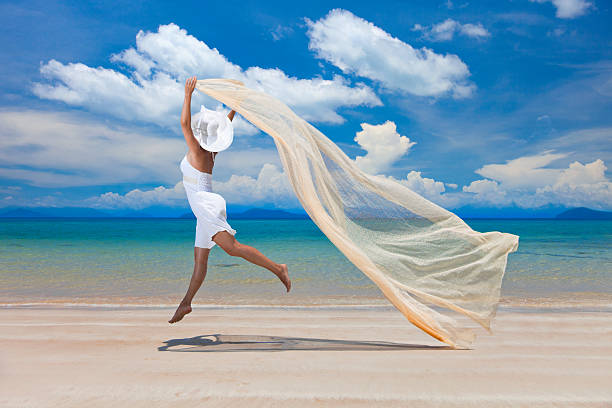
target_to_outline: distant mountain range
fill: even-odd
[[[580,207],[576,208],[570,209],[559,214],[554,218],[559,219],[567,219],[590,220],[612,220],[612,212],[604,211],[593,210],[585,207]]]
[[[195,218],[191,212],[180,215],[174,209],[174,213],[163,212],[153,209],[147,209],[147,211],[129,210],[115,211],[104,211],[90,208],[72,207],[55,208],[51,207],[38,207],[34,208],[6,208],[0,211],[0,218],[112,218],[169,218]],[[243,209],[235,209],[229,212],[228,216],[229,220],[250,219],[309,219],[307,214],[274,209],[253,208],[238,212]],[[551,219],[566,220],[570,219],[587,220],[612,220],[612,212],[594,210],[582,207],[565,210]],[[478,218],[469,214],[460,214],[466,218]],[[521,213],[518,218],[524,218]],[[516,218],[512,216],[503,218]]]
[[[55,208],[53,207],[39,207],[35,208],[5,208],[4,211],[0,210],[0,218],[179,218],[196,219],[191,212],[180,215],[168,215],[163,213],[160,215],[156,212],[151,213],[143,211],[132,210],[114,211],[104,211],[90,208],[70,207]],[[308,215],[304,213],[298,213],[274,209],[252,208],[245,211],[235,210],[230,212],[228,218],[231,219],[308,219]]]

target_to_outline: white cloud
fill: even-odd
[[[402,184],[431,201],[446,208],[455,208],[467,205],[486,207],[492,206],[500,208],[515,205],[522,208],[535,208],[550,204],[572,207],[584,206],[597,209],[612,210],[612,182],[605,177],[606,166],[602,160],[596,160],[590,163],[573,162],[567,168],[559,169],[555,181],[540,187],[510,187],[496,180],[486,179],[476,180],[462,187],[461,191],[447,192],[445,186],[456,188],[457,184],[447,183],[423,176],[420,171],[412,171],[403,179],[382,175]],[[213,190],[222,195],[229,204],[261,205],[272,204],[279,208],[296,208],[300,205],[285,174],[272,164],[264,164],[256,177],[233,175],[225,182],[213,181]],[[110,209],[118,209],[122,208],[141,209],[156,205],[177,207],[186,205],[186,198],[181,182],[170,188],[162,186],[149,190],[135,189],[123,195],[111,192],[87,199],[82,203],[95,208]],[[50,202],[57,204],[58,197],[44,197],[47,206]],[[542,174],[535,169],[531,177],[538,177]],[[545,180],[538,184],[546,183],[549,179],[545,175]]]
[[[495,180],[490,178],[475,180],[462,187],[460,191],[447,191],[445,187],[456,188],[456,185],[425,177],[419,171],[411,171],[405,179],[398,179],[388,176],[433,202],[446,208],[456,208],[467,205],[482,207],[499,207],[517,206],[523,208],[536,208],[551,204],[569,207],[583,206],[596,209],[612,210],[612,182],[604,175],[607,169],[603,160],[598,159],[586,164],[575,161],[564,168],[543,169],[541,163],[551,163],[555,157],[549,152],[545,152],[540,155],[523,157],[510,161],[503,165],[496,165]],[[525,163],[526,168],[518,176],[516,172],[519,163]],[[518,183],[516,177],[523,177],[530,180],[528,182]],[[494,165],[483,166],[489,169]],[[551,170],[551,174],[542,170]]]
[[[389,92],[402,92],[422,96],[441,96],[449,94],[457,98],[469,97],[475,88],[467,79],[470,75],[467,65],[455,54],[438,54],[427,48],[416,49],[371,23],[343,9],[333,9],[323,18],[315,22],[306,19],[308,26],[309,48],[316,52],[317,57],[324,59],[341,69],[345,73],[351,73],[377,81]]]
[[[506,188],[539,187],[552,184],[559,176],[561,169],[543,168],[556,160],[566,157],[566,154],[557,154],[546,151],[541,154],[530,156],[526,156],[507,161],[505,164],[488,164],[475,171],[478,175],[499,181]]]
[[[4,199],[0,201],[0,208],[13,207],[35,208],[36,207],[63,207],[76,206],[75,202],[71,200],[68,200],[59,193],[34,196],[31,191],[23,191],[16,194],[4,197]],[[2,197],[1,193],[0,197]]]
[[[228,204],[260,205],[273,204],[278,208],[295,208],[300,206],[286,175],[274,165],[268,163],[263,165],[256,178],[245,175],[232,175],[226,182],[213,181],[213,191],[222,195]],[[182,182],[178,182],[174,187],[161,186],[148,190],[135,189],[123,195],[113,192],[108,192],[85,200],[84,203],[95,208],[110,209],[119,209],[123,208],[136,209],[141,209],[156,205],[179,207],[187,205],[187,200]]]
[[[107,124],[94,121],[85,114],[74,114],[33,111],[0,111],[0,176],[6,179],[22,180],[34,186],[49,187],[87,186],[130,182],[167,182],[176,181],[179,177],[178,163],[185,151],[184,142],[178,138],[169,138],[157,137],[142,130],[129,127],[112,127]]]
[[[590,9],[594,7],[593,3],[585,0],[530,0],[531,2],[544,3],[549,2],[553,4],[556,8],[556,16],[559,18],[572,19],[583,15],[587,13]]]
[[[441,194],[445,192],[444,183],[430,178],[425,178],[421,176],[421,172],[417,171],[411,171],[403,182],[405,184],[412,190],[427,197],[433,197]]]
[[[335,75],[331,81],[319,78],[307,79],[300,79],[289,77],[280,69],[265,69],[257,67],[251,67],[245,73],[244,83],[251,88],[258,89],[277,97],[295,110],[297,114],[301,115],[304,119],[315,122],[338,124],[346,121],[335,111],[340,107],[349,107],[361,105],[370,106],[379,106],[383,104],[370,88],[361,83],[352,88],[348,80],[339,75]]]
[[[295,208],[300,206],[295,194],[285,173],[281,171],[274,164],[264,164],[257,177],[232,175],[228,181],[224,182],[214,182],[213,186],[213,190],[223,196],[227,202],[234,204],[245,204],[252,205],[273,204],[279,208]]]
[[[160,186],[150,190],[145,190],[135,189],[123,195],[113,192],[109,192],[84,200],[84,203],[94,208],[107,209],[121,209],[125,208],[134,209],[141,209],[156,205],[175,207],[185,206],[187,201],[185,190],[181,181],[171,188]]]
[[[447,191],[457,189],[458,185],[426,177],[419,171],[411,171],[404,179],[381,175],[403,184],[415,192],[437,204],[450,209],[468,205],[483,207],[493,206],[500,208],[511,206],[517,206],[523,208],[537,208],[545,205],[582,206],[599,209],[612,209],[612,182],[604,175],[607,169],[603,160],[599,159],[583,164],[577,160],[564,167],[548,167],[555,162],[567,157],[571,153],[557,153],[551,150],[546,150],[538,154],[520,157],[510,160],[503,164],[487,164],[474,172],[486,178],[475,180],[455,191]],[[560,146],[572,145],[576,135],[584,136],[583,140],[599,140],[608,134],[609,129],[589,129],[575,132],[556,139]],[[369,136],[367,145],[359,144],[369,151],[381,146],[394,146],[390,151],[399,151],[398,142],[400,137],[393,128],[394,136],[388,139]],[[385,163],[385,154],[380,154],[372,163]],[[399,156],[390,156],[388,163],[392,164]],[[381,169],[377,169],[372,173],[380,173]],[[392,166],[388,165],[383,168],[388,169]]]
[[[186,151],[184,140],[181,136],[165,137],[155,135],[149,129],[123,126],[113,127],[84,113],[67,113],[32,111],[0,111],[0,176],[6,179],[20,180],[34,186],[45,187],[66,187],[104,185],[120,183],[176,183],[181,177],[179,163]],[[229,178],[229,174],[257,175],[264,163],[280,163],[276,149],[255,147],[241,150],[232,148],[219,154],[214,177]]]
[[[177,111],[180,107],[182,94],[179,84],[168,75],[164,73],[157,74],[150,80],[143,80],[139,85],[121,73],[110,69],[100,68],[92,68],[80,63],[72,64],[64,64],[52,60],[41,66],[41,74],[53,82],[46,84],[38,83],[34,84],[33,91],[39,97],[48,99],[59,100],[71,105],[82,106],[93,112],[107,113],[126,120],[137,120],[169,127],[178,123],[178,116]]]
[[[274,41],[278,41],[292,34],[294,30],[289,26],[284,26],[280,24],[278,24],[275,28],[270,31],[270,33]]]
[[[54,59],[41,66],[41,74],[54,83],[34,83],[33,92],[42,98],[62,101],[70,105],[81,106],[92,112],[107,114],[128,121],[136,121],[154,124],[179,131],[179,118],[184,92],[184,87],[169,74],[164,72],[157,72],[149,79],[144,79],[137,70],[134,74],[138,80],[133,80],[122,73],[111,69],[89,67],[80,63],[63,64]],[[237,115],[234,123],[235,133],[249,135],[257,133],[257,129]],[[199,103],[204,103],[204,99],[199,96],[193,99],[192,109],[199,110]],[[138,69],[143,69],[141,62],[133,62]],[[135,50],[128,50],[127,56],[135,54]],[[124,57],[130,61],[140,61],[130,57]],[[217,106],[217,110],[229,111]],[[140,54],[136,54],[142,59],[145,59]],[[153,62],[149,61],[152,67]]]
[[[391,179],[404,185],[413,191],[433,202],[441,206],[448,208],[456,207],[462,197],[455,193],[446,193],[445,185],[456,189],[456,184],[449,184],[438,181],[432,178],[423,177],[421,172],[413,170],[406,175],[406,178],[400,179],[390,176],[383,176]]]
[[[423,32],[423,36],[428,39],[435,41],[447,41],[452,40],[455,34],[463,35],[471,38],[482,39],[490,37],[490,33],[484,27],[481,23],[473,24],[469,23],[465,24],[461,24],[455,20],[449,18],[442,22],[431,26],[423,26],[419,24],[415,24],[412,31],[419,31]]]
[[[577,130],[566,133],[561,136],[546,140],[542,140],[538,143],[536,148],[541,146],[541,148],[546,149],[554,148],[560,151],[572,152],[575,159],[583,162],[592,160],[593,157],[600,157],[604,162],[608,162],[612,160],[612,145],[609,140],[612,140],[612,128],[590,128]]]
[[[222,152],[216,156],[215,163],[214,176],[215,180],[220,179],[226,180],[233,174],[238,174],[256,177],[264,164],[272,164],[277,166],[281,166],[280,158],[275,147],[270,148],[252,148],[237,150],[231,148]]]
[[[337,109],[344,106],[377,106],[383,104],[370,88],[363,84],[352,85],[344,78],[337,76],[330,80],[320,78],[300,79],[289,76],[279,69],[265,69],[258,67],[251,67],[245,70],[229,61],[218,50],[195,38],[174,24],[160,25],[157,32],[139,32],[136,38],[136,47],[127,49],[112,56],[111,61],[124,64],[130,73],[130,77],[116,70],[101,67],[93,68],[80,63],[65,64],[52,60],[41,66],[41,73],[49,82],[34,84],[33,92],[42,98],[62,101],[71,105],[84,107],[93,112],[109,114],[125,120],[132,120],[155,124],[170,128],[177,128],[182,100],[184,78],[196,74],[199,78],[218,77],[239,79],[250,87],[263,90],[285,102],[308,120],[327,123],[341,123],[345,120],[336,113]],[[253,129],[238,119],[237,130],[244,128],[245,133],[254,133]],[[198,95],[193,102],[199,103],[211,100]]]
[[[485,38],[490,36],[490,32],[483,27],[481,23],[474,24],[469,23],[460,25],[459,32],[461,34],[473,38]]]
[[[577,161],[570,164],[568,168],[563,170],[554,186],[564,185],[573,186],[583,184],[594,184],[606,181],[605,172],[607,168],[602,160],[598,159],[591,163],[584,165]]]
[[[507,195],[506,191],[502,189],[496,181],[484,179],[485,180],[477,180],[472,182],[467,186],[462,187],[464,192],[473,193],[475,194],[475,201],[482,203],[491,204],[498,206],[508,205],[512,203]]]
[[[551,201],[560,203],[567,206],[583,206],[592,207],[594,203],[598,208],[610,208],[612,205],[612,182],[605,177],[605,171],[607,168],[602,160],[598,159],[590,163],[584,164],[576,161],[570,164],[568,168],[563,170],[555,183],[536,190],[536,198],[542,201],[549,202]]]
[[[545,169],[540,167],[553,161],[555,155],[546,152],[540,155],[525,157],[509,161],[504,165],[488,165],[483,168],[494,166],[495,170],[488,173],[493,180],[487,179],[474,181],[468,186],[463,187],[464,192],[473,193],[472,202],[484,206],[491,204],[499,206],[509,205],[513,203],[520,207],[527,208],[534,208],[549,204],[561,205],[570,207],[579,206],[601,209],[610,209],[612,205],[612,183],[605,175],[606,167],[602,159],[598,159],[590,163],[584,164],[577,161],[572,162],[567,168]],[[525,168],[517,172],[518,163],[525,163]],[[522,182],[517,182],[521,177],[526,179]]]
[[[397,131],[396,124],[391,121],[387,121],[380,125],[373,125],[365,123],[361,124],[362,130],[356,133],[355,141],[368,153],[364,156],[358,156],[355,160],[360,169],[368,173],[377,174],[387,170],[413,146],[417,142],[411,142],[409,138],[405,136],[401,136]]]

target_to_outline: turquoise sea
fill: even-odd
[[[185,219],[0,219],[0,304],[48,302],[102,304],[175,304],[182,296],[192,273],[195,220]],[[377,288],[336,249],[310,220],[232,220],[231,224],[238,232],[236,236],[241,242],[254,246],[276,262],[288,263],[293,282],[292,294],[285,294],[281,285],[272,274],[241,259],[229,257],[217,246],[211,251],[207,277],[194,302],[202,304],[322,304],[388,304]],[[483,232],[496,230],[520,235],[519,251],[510,254],[502,290],[504,302],[525,304],[543,298],[548,302],[609,302],[612,297],[612,221],[496,220],[465,220],[473,229]]]

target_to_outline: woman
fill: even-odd
[[[291,288],[287,265],[273,262],[256,249],[238,242],[234,237],[235,231],[230,227],[225,218],[225,201],[220,195],[212,193],[212,172],[216,154],[202,148],[193,133],[191,125],[191,97],[196,85],[196,76],[186,80],[185,87],[185,95],[181,117],[182,130],[189,149],[181,164],[181,170],[184,176],[183,182],[188,198],[190,206],[197,218],[196,235],[194,250],[194,270],[187,292],[169,323],[179,322],[184,316],[192,311],[191,302],[206,276],[208,256],[211,248],[216,244],[222,248],[228,255],[240,257],[256,265],[264,267],[276,275],[286,287],[288,293]],[[235,114],[233,110],[229,113],[228,118],[232,121]]]

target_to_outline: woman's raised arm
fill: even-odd
[[[193,152],[197,152],[200,148],[199,142],[197,140],[194,136],[191,126],[191,100],[192,94],[196,85],[197,79],[196,76],[186,79],[185,88],[185,94],[184,101],[182,109],[181,118],[181,125],[184,137],[190,150]]]

